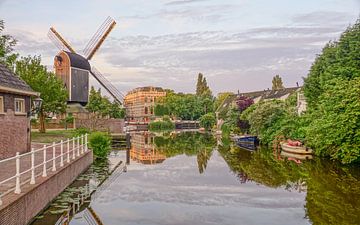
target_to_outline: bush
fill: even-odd
[[[171,130],[175,129],[175,124],[171,122],[171,120],[167,117],[162,120],[164,121],[159,121],[151,122],[149,125],[149,130],[152,131],[158,131]]]
[[[216,123],[216,119],[213,113],[208,113],[206,114],[202,116],[201,115],[200,121],[200,125],[203,127],[207,130],[211,130],[211,129]]]
[[[102,132],[94,132],[90,134],[89,139],[89,146],[93,151],[93,152],[97,159],[98,158],[106,158],[111,148],[111,138],[108,133]]]
[[[76,137],[87,134],[90,134],[90,130],[86,128],[82,127],[75,129],[73,135],[73,137]]]

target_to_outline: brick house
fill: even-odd
[[[30,121],[31,99],[32,96],[39,96],[39,93],[35,92],[22,80],[5,66],[0,63],[0,160],[6,158],[14,156],[18,152],[23,153],[29,151],[31,147],[30,134]]]

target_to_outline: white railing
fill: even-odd
[[[66,164],[71,164],[77,158],[88,151],[88,133],[65,141],[61,141],[58,143],[53,142],[51,145],[45,145],[41,148],[36,150],[34,148],[29,152],[21,154],[17,151],[16,156],[9,158],[0,161],[0,206],[2,202],[1,198],[12,191],[17,194],[21,194],[21,186],[25,184],[35,185],[36,181],[36,178],[40,176],[44,177],[48,177],[48,171],[56,172],[58,167],[62,167]]]

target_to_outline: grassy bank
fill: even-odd
[[[41,133],[37,131],[32,131],[31,134],[31,141],[37,143],[47,143],[58,142],[65,139],[70,138],[74,135],[75,131],[73,130],[47,130],[46,133]]]

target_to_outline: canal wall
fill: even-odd
[[[92,164],[93,160],[93,155],[92,151],[88,151],[71,164],[67,164],[63,167],[59,169],[56,173],[50,174],[46,178],[42,178],[37,181],[36,185],[23,186],[21,194],[9,194],[7,201],[3,200],[3,205],[0,206],[0,225],[24,225],[29,224],[36,215],[40,212],[58,195]]]

